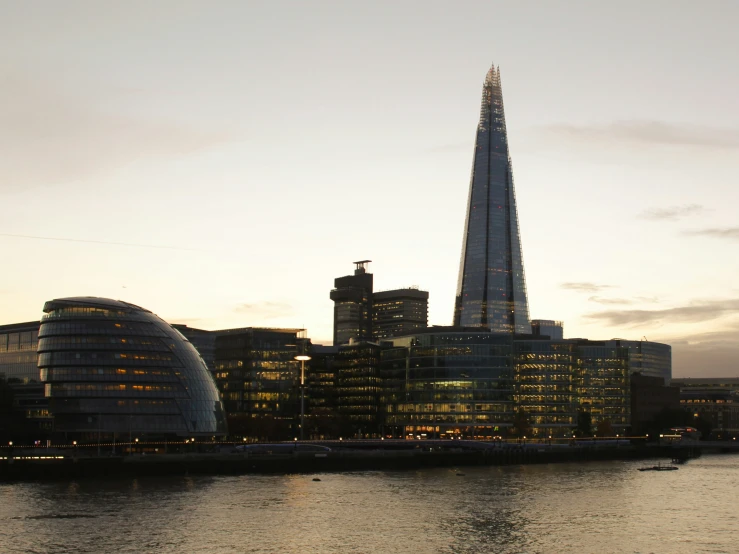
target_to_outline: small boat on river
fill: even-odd
[[[680,469],[676,466],[672,465],[663,465],[659,462],[658,465],[642,467],[637,469],[640,471],[674,471]]]

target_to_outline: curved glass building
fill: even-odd
[[[197,351],[184,336],[150,311],[126,302],[92,297],[79,297],[53,300],[46,302],[39,332],[38,364],[56,431],[81,435],[124,437],[145,435],[149,438],[175,436],[210,436],[226,434],[225,412],[213,379],[205,363]]]

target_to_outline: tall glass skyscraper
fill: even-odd
[[[477,132],[456,300],[454,326],[481,327],[497,332],[531,333],[511,163],[509,154],[499,68],[493,67],[488,71],[483,88],[481,112]]]

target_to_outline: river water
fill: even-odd
[[[396,472],[367,472],[278,476],[184,477],[53,483],[21,483],[0,485],[0,553],[137,553],[141,552],[214,553],[244,552],[295,553],[527,553],[577,552],[592,553],[732,553],[739,552],[739,505],[739,455],[704,456],[670,472],[638,472],[643,462],[596,462],[576,464],[483,467]]]

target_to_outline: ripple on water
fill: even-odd
[[[76,483],[23,483],[0,486],[0,542],[3,552],[115,553],[172,552],[348,553],[353,552],[445,553],[656,552],[684,553],[735,552],[734,492],[739,482],[739,456],[705,456],[669,473],[641,473],[635,470],[642,463],[612,462],[542,466],[436,469],[414,472],[377,472],[288,476],[248,476],[209,478],[156,478],[127,481],[87,481]]]

